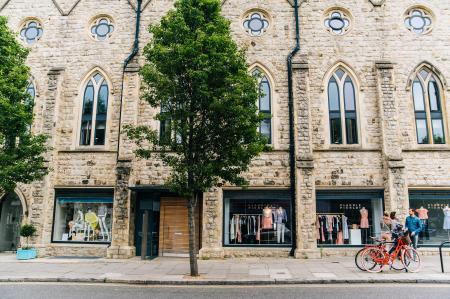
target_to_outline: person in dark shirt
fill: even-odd
[[[413,248],[417,250],[418,239],[420,231],[421,233],[422,228],[422,224],[420,220],[415,214],[414,210],[413,209],[409,209],[409,215],[406,219],[405,224],[405,226],[411,239]]]

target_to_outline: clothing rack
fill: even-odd
[[[262,214],[256,214],[252,213],[254,214],[248,213],[236,213],[232,214],[234,219],[235,216],[244,217],[248,216],[252,217],[254,216],[257,217],[262,217]],[[234,241],[235,245],[237,243],[237,239],[235,237]],[[259,244],[261,243],[261,240],[258,240]],[[256,226],[256,223],[255,224]]]
[[[345,213],[316,213],[317,216],[321,216],[332,215],[345,215]]]

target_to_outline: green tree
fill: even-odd
[[[149,126],[125,127],[128,137],[137,143],[136,155],[147,159],[153,156],[160,157],[171,170],[171,175],[166,184],[171,190],[188,199],[189,250],[191,275],[198,276],[195,237],[195,208],[202,193],[226,182],[241,186],[248,184],[240,174],[247,170],[252,159],[264,150],[266,140],[256,131],[262,119],[257,107],[258,91],[256,79],[250,75],[246,61],[245,51],[239,48],[231,38],[229,22],[220,13],[221,5],[219,0],[178,0],[175,4],[175,8],[162,18],[160,24],[150,27],[153,38],[143,51],[148,62],[141,69],[145,90],[144,99],[153,107],[161,109],[155,118],[164,124],[165,130],[160,134]]]
[[[28,49],[22,47],[16,39],[16,35],[9,30],[6,17],[0,17],[0,193],[4,193],[12,191],[15,187],[17,183],[29,183],[44,176],[47,171],[42,154],[46,149],[46,137],[42,135],[33,136],[30,129],[33,117],[33,100],[26,90],[29,84],[29,69],[25,63],[28,53]]]

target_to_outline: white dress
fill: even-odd
[[[445,209],[444,212],[445,217],[444,218],[443,229],[450,230],[450,209]]]

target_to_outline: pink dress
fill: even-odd
[[[361,209],[360,211],[361,217],[360,224],[360,228],[369,228],[368,214],[368,210],[366,209]]]
[[[420,208],[415,210],[418,214],[419,219],[428,219],[428,210],[424,208]]]

